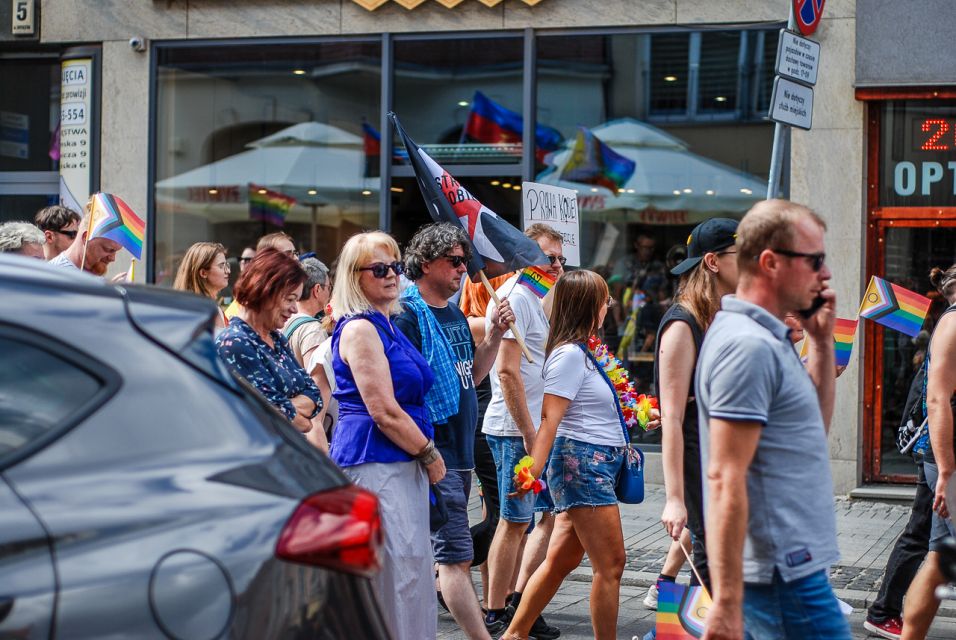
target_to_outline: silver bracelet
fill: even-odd
[[[434,441],[430,439],[424,448],[419,453],[414,456],[416,460],[420,462],[423,466],[427,466],[439,459],[439,454],[435,446]]]

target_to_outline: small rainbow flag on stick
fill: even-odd
[[[705,629],[705,620],[712,603],[705,590],[701,586],[690,587],[670,582],[661,582],[656,617],[656,640],[689,640],[703,637]]]
[[[542,268],[535,266],[531,266],[524,269],[518,279],[517,283],[523,285],[534,293],[539,298],[543,298],[553,286],[556,282],[556,278]]]
[[[249,210],[251,219],[263,221],[282,227],[289,209],[295,204],[296,199],[281,193],[250,183],[248,187],[249,193]]]
[[[118,197],[107,193],[97,193],[92,196],[89,207],[91,212],[90,229],[87,239],[106,238],[117,242],[125,248],[138,260],[142,260],[142,250],[145,237],[145,222],[122,200]]]
[[[859,315],[893,329],[914,337],[919,333],[932,301],[926,297],[875,276],[872,276],[860,306]]]
[[[844,367],[848,366],[853,344],[855,339],[855,332],[859,321],[841,318],[836,318],[834,330],[835,356],[835,365]],[[809,339],[805,339],[802,346],[800,356],[801,361],[805,364],[808,358]]]

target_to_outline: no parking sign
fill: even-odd
[[[796,24],[799,30],[803,35],[808,36],[815,32],[822,15],[825,0],[793,0],[793,7]]]

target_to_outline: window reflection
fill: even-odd
[[[169,284],[183,252],[194,242],[205,240],[221,242],[229,249],[230,259],[236,259],[244,246],[254,246],[260,236],[281,229],[293,237],[299,251],[315,251],[320,258],[331,263],[348,236],[378,224],[380,182],[374,124],[380,119],[380,45],[376,42],[327,43],[321,44],[161,49],[158,73],[158,104],[156,210],[156,280]]]

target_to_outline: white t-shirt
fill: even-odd
[[[499,297],[508,299],[515,316],[515,326],[523,338],[535,362],[530,364],[522,354],[520,369],[528,407],[533,425],[536,431],[540,424],[544,387],[542,371],[545,359],[545,348],[549,331],[549,324],[538,297],[524,286],[516,285],[518,274],[505,282],[497,291]],[[496,365],[493,365],[490,374],[492,398],[486,410],[482,427],[482,433],[497,436],[522,436],[504,401]],[[493,302],[488,305],[486,316],[486,328],[490,329],[491,318],[494,308]],[[503,339],[515,339],[510,329],[504,334]]]
[[[67,256],[65,251],[52,258],[48,263],[52,266],[80,271],[80,270]]]
[[[306,370],[310,375],[318,366],[322,366],[332,394],[337,390],[332,361],[332,340],[328,339],[318,345],[310,354]],[[338,402],[332,395],[328,402],[323,426],[327,434],[331,434],[337,421],[338,413]]]
[[[617,400],[610,387],[577,344],[565,344],[554,349],[544,365],[545,393],[571,400],[563,419],[557,429],[556,436],[568,438],[592,444],[612,446],[622,446],[626,445],[616,406]]]

